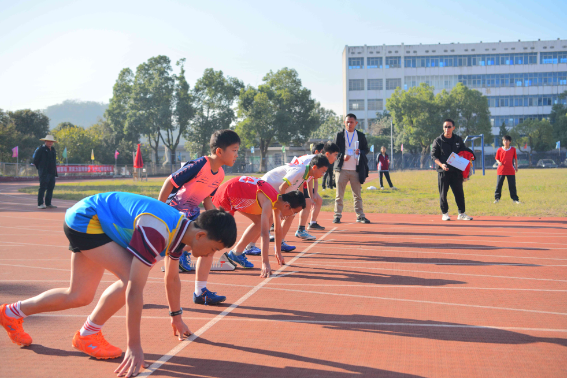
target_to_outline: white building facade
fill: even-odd
[[[365,129],[378,113],[386,109],[386,101],[398,86],[406,90],[423,82],[435,87],[435,95],[444,89],[449,91],[459,82],[479,91],[488,98],[493,134],[498,135],[498,129],[504,122],[508,129],[528,118],[542,119],[549,116],[553,104],[559,102],[558,95],[567,90],[567,40],[558,39],[553,41],[509,42],[462,44],[458,43],[427,45],[415,45],[345,46],[343,53],[343,114],[354,113]]]

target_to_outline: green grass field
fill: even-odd
[[[479,169],[464,186],[468,215],[567,217],[567,169],[523,169],[517,173],[517,187],[521,205],[516,205],[510,200],[507,183],[503,187],[501,202],[493,205],[493,198],[496,180],[496,170],[487,170],[484,177]],[[369,186],[379,187],[379,179],[367,181],[363,186],[364,209],[366,213],[431,214],[440,214],[437,184],[437,173],[433,171],[405,171],[391,173],[392,182],[400,190],[392,191],[388,189],[372,191],[365,189]],[[108,180],[88,181],[77,183],[57,183],[54,193],[54,198],[61,199],[78,200],[97,193],[111,191],[120,191],[137,193],[156,198],[165,178],[158,178],[143,182],[135,182],[131,180]],[[327,189],[321,192],[324,202],[323,211],[333,211],[335,191]],[[344,211],[353,212],[352,193],[347,186]],[[457,209],[451,191],[448,196],[449,214],[457,214]],[[37,194],[37,186],[20,189],[20,191],[31,194]]]

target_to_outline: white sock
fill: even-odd
[[[314,221],[310,221],[311,226],[312,224],[316,224],[318,222]]]
[[[247,249],[249,249],[255,247],[255,242],[251,242],[253,243],[249,243],[246,248]]]
[[[207,281],[195,281],[195,293],[198,297],[199,296],[202,294],[202,289],[205,288],[206,288]]]
[[[90,316],[89,316],[83,326],[80,330],[80,335],[83,336],[87,336],[95,334],[99,332],[103,326],[104,325],[98,325],[94,323],[90,320]]]
[[[7,305],[6,308],[6,315],[9,317],[18,319],[27,317],[20,308],[21,304],[21,300],[12,304]]]

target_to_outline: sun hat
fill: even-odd
[[[50,141],[57,142],[52,135],[48,135],[44,138],[41,138],[40,141]]]

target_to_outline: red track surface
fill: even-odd
[[[229,298],[220,308],[192,304],[194,274],[182,275],[184,319],[198,336],[191,342],[180,343],[171,335],[161,271],[154,267],[146,291],[141,335],[147,361],[154,363],[168,353],[175,355],[150,374],[156,377],[342,377],[356,376],[389,377],[566,377],[567,366],[567,219],[477,217],[473,222],[440,222],[440,216],[367,214],[373,224],[356,224],[352,213],[345,214],[340,225],[331,224],[331,213],[322,213],[320,221],[328,230],[316,233],[320,242],[297,242],[292,234],[286,239],[300,251],[284,254],[287,262],[296,259],[282,271],[280,278],[260,279],[258,269],[211,273],[208,288]],[[57,200],[58,210],[37,210],[34,197],[15,193],[16,184],[4,184],[0,186],[0,303],[11,303],[55,287],[66,287],[69,277],[70,254],[62,228],[64,212],[73,202]],[[94,306],[98,297],[87,307],[28,317],[24,327],[34,340],[34,345],[22,349],[12,344],[3,330],[0,335],[0,377],[110,377],[121,360],[97,361],[71,348],[72,338]],[[123,309],[103,327],[109,342],[126,349],[125,319]],[[105,274],[98,295],[115,279]],[[248,222],[241,216],[236,218],[241,232]],[[259,265],[260,257],[249,257],[252,262]]]

